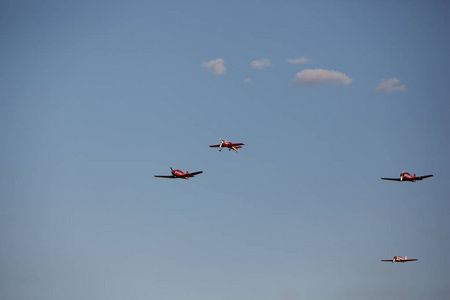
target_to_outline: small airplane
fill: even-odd
[[[223,147],[229,148],[229,151],[233,150],[237,152],[240,147],[241,149],[244,144],[245,143],[233,143],[226,141],[228,140],[223,140],[220,138],[218,139],[221,141],[220,144],[214,145],[210,145],[210,147],[217,147],[219,148],[219,152],[221,151]]]
[[[401,175],[400,173],[400,178],[380,178],[383,180],[400,181],[404,181],[415,182],[419,180],[422,180],[426,178],[432,177],[434,175],[430,175],[420,176],[416,177],[416,174],[412,175],[410,173],[404,172],[404,170],[403,169]]]
[[[154,177],[164,178],[175,179],[177,178],[188,179],[191,177],[193,177],[196,175],[203,173],[202,171],[195,172],[193,173],[189,173],[187,170],[186,173],[185,173],[180,170],[174,170],[171,168],[170,167],[172,175],[165,176],[163,175],[154,175]]]
[[[387,262],[393,262],[391,263],[398,262],[402,262],[402,263],[410,261],[418,261],[418,259],[408,259],[406,255],[405,254],[405,258],[403,258],[397,254],[396,254],[392,260],[382,260],[380,261]]]

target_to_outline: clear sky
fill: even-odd
[[[0,234],[0,298],[11,300],[133,299],[184,300],[213,299],[217,300],[382,299],[450,299],[450,158],[450,72],[450,3],[446,1],[88,1],[0,1],[0,10]],[[379,177],[398,177],[402,169],[418,175],[435,175],[417,184],[382,181]],[[170,168],[205,172],[190,180],[171,180],[152,177],[170,173]],[[220,138],[247,144],[237,153],[208,148]],[[390,259],[397,253],[420,261],[403,264],[382,263],[379,259]]]

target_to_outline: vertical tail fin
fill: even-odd
[[[405,255],[405,260],[407,260],[407,255]]]

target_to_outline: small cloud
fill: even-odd
[[[253,60],[250,64],[252,68],[257,69],[262,69],[266,67],[272,66],[269,59],[265,58],[261,59],[263,60]]]
[[[401,91],[406,91],[406,89],[405,85],[397,85],[400,84],[400,80],[399,79],[394,77],[395,78],[388,79],[384,79],[375,90],[377,92],[383,92],[387,93]]]
[[[245,82],[243,83],[248,84],[252,82],[252,80],[248,78],[243,81]]]
[[[297,73],[293,82],[293,85],[315,85],[325,83],[336,85],[345,86],[349,85],[353,80],[343,73],[332,70],[316,69],[306,69]]]
[[[207,71],[211,73],[216,75],[220,75],[225,74],[226,70],[225,66],[224,65],[224,60],[220,58],[217,59],[202,63],[202,66],[207,69]]]
[[[301,58],[287,59],[288,64],[289,63],[294,64],[302,64],[310,61],[311,60],[305,57],[299,57]]]

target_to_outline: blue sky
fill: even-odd
[[[0,114],[0,136],[3,143],[0,165],[0,296],[5,299],[184,299],[284,299],[449,299],[450,263],[445,258],[450,251],[449,150],[450,39],[448,34],[450,5],[444,1],[163,1],[2,1],[0,5]],[[402,170],[420,175],[435,174],[432,178],[414,184],[381,181],[380,177],[397,177]],[[170,173],[170,168],[205,172],[190,180],[163,180],[152,175]],[[237,153],[208,148],[220,138],[247,144]],[[380,263],[398,253],[420,261],[402,264]]]

